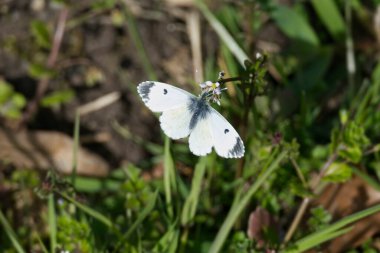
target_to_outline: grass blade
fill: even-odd
[[[50,242],[51,252],[55,252],[55,250],[57,246],[57,232],[56,217],[54,195],[53,193],[50,193],[48,199],[48,216],[50,235]]]
[[[176,177],[174,168],[174,164],[172,156],[170,152],[170,141],[168,137],[165,137],[164,159],[164,179],[165,197],[167,206],[167,210],[170,217],[173,217],[173,211],[172,194],[172,190],[177,191]]]
[[[20,253],[25,253],[25,252],[18,239],[15,233],[10,225],[7,220],[2,211],[0,209],[0,222],[3,227],[5,232],[8,236],[17,252]]]
[[[333,239],[347,233],[352,229],[353,229],[353,226],[347,228],[336,231],[328,234],[320,235],[315,237],[311,240],[305,241],[301,243],[292,246],[292,249],[284,251],[286,253],[300,253],[317,246],[323,243]]]
[[[102,191],[107,191],[114,192],[119,191],[122,183],[121,180],[117,180],[110,178],[101,179],[97,178],[91,178],[83,176],[77,176],[75,180],[75,182],[74,187],[77,192],[96,193]]]
[[[71,181],[72,185],[75,185],[76,176],[77,168],[77,164],[78,156],[77,158],[79,143],[80,125],[80,115],[79,110],[77,110],[75,116],[74,135],[73,157],[72,166]]]
[[[217,235],[211,246],[209,253],[216,253],[220,251],[226,239],[234,224],[240,215],[247,206],[249,202],[258,189],[275,170],[275,169],[279,167],[280,162],[286,157],[287,152],[283,150],[277,157],[263,173],[259,176],[257,180],[243,196],[230,210],[223,224],[219,230]]]
[[[67,194],[60,192],[56,192],[59,194],[64,198],[66,199],[84,212],[86,213],[95,219],[102,223],[108,227],[113,229],[113,224],[111,220],[110,220],[102,214],[95,210],[90,208],[83,204],[82,204],[69,196]]]
[[[343,231],[349,232],[342,228],[363,218],[378,212],[380,212],[380,204],[364,210],[343,218],[337,222],[323,229],[305,237],[296,242],[292,247],[292,248],[285,252],[302,252],[300,251],[293,251],[295,246],[296,250],[301,249],[306,247],[310,248],[318,245],[323,242],[333,238],[332,235],[340,235],[344,233],[338,234]],[[325,240],[321,239],[325,238]]]
[[[234,39],[232,36],[217,18],[211,12],[203,1],[197,0],[195,2],[202,13],[210,24],[211,26],[226,45],[232,53],[237,59],[241,65],[241,66],[245,67],[244,62],[246,60],[250,58],[247,55]]]
[[[345,26],[344,21],[338,9],[335,1],[327,0],[312,0],[311,2],[320,19],[329,32],[336,40],[340,40],[344,39],[345,33]]]
[[[319,45],[319,39],[307,20],[304,17],[294,10],[288,7],[282,5],[278,5],[275,10],[271,14],[272,18],[274,19],[279,29],[291,39],[307,45],[308,46],[313,46],[315,47]]]
[[[124,7],[129,33],[133,41],[140,59],[141,59],[143,66],[144,69],[150,80],[156,80],[157,78],[153,67],[145,50],[143,45],[144,45],[140,35],[134,18],[128,7],[127,1],[125,1],[125,9]]]
[[[195,215],[197,206],[198,206],[199,197],[201,190],[201,185],[206,169],[206,165],[207,157],[202,157],[199,161],[195,168],[194,177],[193,175],[191,191],[189,195],[186,200],[182,210],[181,224],[186,225],[192,221]]]
[[[176,230],[176,225],[174,222],[169,228],[167,232],[161,238],[152,250],[152,253],[166,252],[169,253],[175,253],[178,246],[179,232],[177,228]]]
[[[143,221],[152,211],[156,204],[157,199],[158,195],[158,191],[156,191],[150,198],[148,202],[148,204],[141,212],[138,216],[136,220],[131,226],[128,230],[122,237],[118,244],[115,248],[114,252],[118,252],[118,250],[122,245],[137,228]]]
[[[40,244],[41,250],[43,253],[49,253],[49,252],[43,242],[41,238],[37,232],[36,237],[39,244]]]

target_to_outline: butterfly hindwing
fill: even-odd
[[[187,105],[173,109],[165,111],[164,111],[160,117],[160,124],[162,129],[166,135],[173,139],[178,139],[187,137],[190,133],[190,128],[189,128],[192,115],[190,111],[189,110]]]
[[[227,158],[239,158],[244,156],[245,148],[242,140],[237,132],[232,126],[220,113],[213,109],[212,109],[208,117],[210,124],[210,130],[212,134],[213,140],[213,145],[218,155]]]
[[[137,89],[139,94],[146,106],[154,112],[163,112],[169,110],[174,109],[185,106],[191,98],[195,98],[195,96],[191,94],[186,91],[165,83],[158,82],[152,81],[147,81],[139,84]]]
[[[189,147],[191,152],[196,155],[200,156],[204,156],[211,152],[212,151],[213,141],[212,135],[210,129],[210,122],[209,117],[206,116],[205,118],[199,120],[194,127],[190,134],[189,141]]]

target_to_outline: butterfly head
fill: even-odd
[[[220,105],[221,94],[223,90],[226,90],[226,88],[224,88],[222,89],[219,82],[215,82],[207,81],[205,82],[200,84],[200,85],[202,92],[201,97],[205,99],[209,102],[214,102]]]

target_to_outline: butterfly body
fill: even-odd
[[[208,103],[205,95],[200,96],[202,97],[191,97],[188,105],[188,109],[192,114],[192,115],[189,126],[190,130],[194,129],[197,124],[199,120],[205,119],[211,112],[211,107]]]
[[[244,144],[236,131],[224,117],[211,107],[207,99],[209,93],[203,93],[197,97],[186,91],[171,85],[163,83],[151,81],[147,81],[139,84],[137,89],[139,94],[146,106],[154,112],[161,112],[160,123],[162,129],[166,135],[173,139],[180,139],[189,136],[189,147],[192,153],[199,156],[204,156],[211,152],[214,147],[218,155],[228,158],[241,158],[244,154]]]

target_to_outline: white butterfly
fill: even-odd
[[[147,81],[139,84],[137,88],[138,92],[146,106],[154,112],[162,112],[160,119],[160,124],[162,129],[166,135],[173,139],[177,139],[184,138],[190,135],[189,140],[189,147],[192,153],[199,156],[203,156],[209,154],[212,150],[213,146],[217,154],[222,157],[229,158],[239,158],[244,156],[245,146],[239,135],[229,122],[218,112],[209,105],[209,99],[213,94],[213,89],[203,92],[198,98],[184,90],[165,83],[151,81]],[[220,95],[220,89],[217,93],[216,95]],[[207,81],[204,85],[211,83]]]

